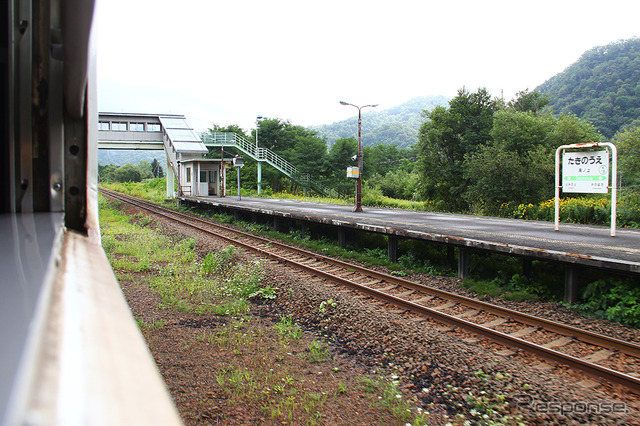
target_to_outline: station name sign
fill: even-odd
[[[615,144],[608,142],[586,143],[563,145],[556,149],[555,162],[555,231],[559,231],[560,215],[560,191],[568,193],[608,193],[611,188],[611,226],[610,235],[614,238],[616,231],[617,203],[617,150]],[[611,173],[611,186],[609,186],[609,177]]]
[[[568,193],[607,193],[609,186],[609,152],[605,150],[599,151],[563,152],[562,177],[562,191]]]

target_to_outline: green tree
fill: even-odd
[[[509,150],[506,144],[500,143],[486,146],[468,157],[465,162],[465,176],[471,183],[465,194],[466,200],[473,206],[475,211],[482,213],[489,210],[499,202],[508,202],[512,201],[518,204],[523,200],[522,190],[528,186],[527,173],[523,173],[527,164],[515,151]]]
[[[353,137],[347,138],[340,138],[335,141],[329,149],[326,161],[328,162],[326,168],[329,174],[327,183],[343,194],[350,194],[354,192],[354,180],[346,177],[346,169],[350,166],[357,166],[357,162],[351,159],[357,152],[358,141]]]
[[[249,138],[245,132],[239,125],[235,124],[224,126],[219,125],[214,123],[211,128],[207,129],[209,133],[220,132],[224,132],[235,133],[245,138]]]
[[[326,174],[325,165],[327,152],[325,139],[319,136],[316,131],[299,126],[293,125],[287,121],[283,121],[276,118],[266,118],[261,121],[258,133],[258,146],[272,151],[295,167],[300,174],[308,174],[314,182],[322,180]],[[299,185],[293,180],[285,176],[280,172],[269,167],[262,167],[263,184],[270,186],[275,193],[287,188],[292,191],[299,189]],[[255,128],[252,132],[251,139],[255,140]]]
[[[102,182],[113,182],[115,181],[114,174],[115,170],[117,170],[117,166],[116,166],[112,164],[107,164],[109,165],[99,165],[98,167],[98,171],[99,181]]]
[[[151,165],[153,176],[154,177],[164,177],[164,172],[162,167],[158,161],[157,159],[153,159]]]
[[[141,160],[143,161],[140,161],[137,167],[140,173],[141,179],[149,179],[154,177],[153,174],[153,169],[151,163],[145,160]]]
[[[390,171],[383,176],[379,174],[374,175],[365,182],[369,185],[367,186],[378,188],[384,196],[400,199],[413,199],[416,194],[420,177],[418,173],[403,169],[398,169],[396,170]]]
[[[415,158],[415,148],[401,148],[396,145],[378,144],[376,145],[363,147],[364,165],[363,179],[367,179],[376,174],[383,176],[390,172],[395,172],[401,169],[409,171],[413,169],[415,161],[411,160]]]
[[[623,185],[640,185],[640,127],[632,127],[619,132],[615,135],[614,139],[618,152],[618,166]]]
[[[464,168],[464,175],[469,184],[465,193],[465,198],[475,211],[493,215],[502,203],[538,203],[553,196],[555,169],[555,151],[560,145],[598,141],[600,137],[594,127],[573,115],[562,115],[556,118],[550,114],[537,114],[531,111],[524,112],[509,108],[495,113],[492,134],[493,141],[465,157]]]
[[[280,155],[282,155],[294,148],[295,142],[295,134],[292,130],[296,127],[287,121],[283,121],[277,118],[266,118],[260,121],[260,127],[258,133],[258,143],[259,147],[267,148],[275,152]],[[255,141],[255,128],[252,132],[251,139]]]
[[[498,111],[495,115],[491,135],[493,141],[503,144],[506,150],[516,152],[518,156],[524,156],[532,147],[540,145],[552,147],[553,140],[550,136],[557,120],[551,114],[537,115],[530,111],[523,112],[513,109]]]
[[[594,126],[585,120],[580,118],[573,114],[561,114],[557,119],[553,134],[551,136],[550,143],[555,147],[566,144],[584,143],[595,142],[599,142],[603,140],[602,136]]]
[[[550,97],[537,91],[529,92],[528,89],[521,91],[516,93],[516,97],[507,104],[509,108],[519,112],[527,112],[538,113],[543,110],[544,107],[548,105],[551,101]]]
[[[140,182],[142,179],[140,168],[131,164],[127,164],[117,168],[113,174],[114,181],[119,182]]]
[[[326,142],[313,133],[297,134],[295,140],[295,144],[289,155],[291,161],[295,166],[299,174],[309,175],[312,181],[317,182],[322,181],[327,174],[325,168],[326,164],[327,152]]]
[[[468,185],[463,173],[463,165],[466,155],[472,155],[482,146],[491,141],[491,133],[494,112],[498,109],[498,101],[492,100],[487,90],[483,88],[472,94],[464,88],[458,91],[458,95],[450,101],[449,108],[436,107],[430,112],[425,112],[426,121],[420,128],[417,151],[420,177],[422,178],[418,189],[421,196],[442,201],[452,210],[463,210],[467,205],[463,197]]]

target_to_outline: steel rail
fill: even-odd
[[[315,268],[262,249],[253,245],[239,241],[235,238],[225,236],[191,223],[195,220],[210,226],[217,227],[252,238],[266,241],[273,245],[308,253],[320,260],[329,259],[324,256],[309,252],[206,221],[149,203],[136,199],[132,200],[121,194],[103,191],[107,194],[120,200],[150,211],[193,228],[212,234],[229,242],[244,247],[270,259],[307,271],[311,274],[340,284],[344,284],[361,292],[412,312],[453,326],[462,328],[500,343],[508,347],[521,349],[551,361],[558,362],[580,370],[592,376],[601,378],[613,383],[621,385],[640,394],[640,379],[584,360],[489,328],[415,303]],[[495,310],[496,314],[501,311],[500,316],[507,317],[512,313],[539,320],[541,324],[548,322],[567,328],[567,326],[557,323],[471,299],[458,295],[454,295],[465,301],[469,300],[481,306],[487,305]],[[425,292],[425,286],[414,283],[354,265],[345,263],[351,269],[364,269],[367,274],[385,276],[391,279],[415,285]],[[634,348],[639,345],[588,332],[598,339],[604,339],[605,343],[611,340],[617,345],[622,341],[624,347]],[[438,290],[446,297],[454,294]],[[177,215],[186,219],[177,219]]]
[[[587,343],[595,345],[612,350],[617,350],[628,355],[640,358],[640,345],[635,343],[626,341],[564,324],[558,322],[517,311],[435,288],[349,263],[296,247],[237,230],[232,231],[247,237],[256,239],[268,244],[297,252],[308,257],[327,263],[350,269],[369,276],[375,278],[441,298],[451,300],[477,310],[509,318],[527,325],[540,328]],[[207,225],[224,229],[230,228],[210,222],[196,217],[173,211],[173,213],[192,220],[196,220]],[[155,204],[136,199],[137,202],[141,202],[153,208],[161,207]]]

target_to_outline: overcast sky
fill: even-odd
[[[98,102],[100,111],[184,114],[195,130],[204,130],[214,124],[237,124],[248,131],[255,126],[256,115],[285,119],[296,125],[326,124],[356,115],[356,109],[338,104],[342,100],[358,105],[379,104],[378,110],[395,106],[417,96],[440,95],[452,97],[464,86],[473,91],[485,86],[492,95],[510,99],[519,90],[532,89],[575,62],[587,49],[640,35],[640,0],[565,0],[509,1],[475,0],[327,0],[321,1],[299,0],[98,0],[95,17],[98,63]]]

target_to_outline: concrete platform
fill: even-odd
[[[224,197],[180,197],[181,201],[188,204],[208,205],[234,211],[248,212],[309,222],[321,223],[341,227],[379,233],[399,238],[413,238],[442,243],[460,248],[483,250],[535,259],[559,262],[569,265],[595,267],[640,274],[640,230],[618,228],[615,237],[610,237],[610,227],[569,224],[560,224],[560,231],[555,232],[553,223],[466,215],[423,212],[396,209],[363,207],[363,212],[355,213],[352,206],[265,198],[243,197],[239,201],[236,196]]]

